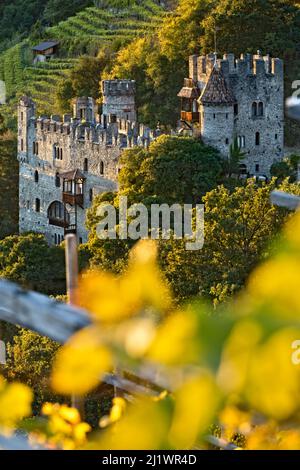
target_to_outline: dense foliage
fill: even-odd
[[[1,217],[0,222],[0,238],[16,233],[18,230],[18,171],[17,152],[15,136],[11,133],[0,129],[0,213]]]
[[[64,251],[62,247],[52,246],[50,248],[43,235],[35,234],[25,234],[23,235],[16,235],[7,237],[0,241],[0,276],[18,283],[24,287],[50,295],[65,294],[65,280]]]

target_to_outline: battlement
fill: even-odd
[[[238,58],[233,54],[224,54],[223,59],[216,59],[214,54],[210,54],[203,56],[194,55],[189,57],[189,75],[195,82],[205,80],[205,77],[209,76],[215,64],[222,71],[225,76],[231,75],[242,76],[248,75],[260,77],[265,76],[265,79],[278,76],[281,79],[283,75],[283,60],[276,58],[272,58],[268,55],[264,56],[258,51],[256,55],[248,54],[243,54]]]
[[[105,97],[114,96],[122,96],[135,95],[135,82],[134,80],[124,79],[117,79],[113,80],[103,80],[102,83],[102,91],[105,101]]]
[[[150,142],[160,135],[160,129],[152,130],[148,127],[135,121],[131,121],[123,118],[118,118],[114,121],[109,121],[104,124],[96,121],[84,121],[67,114],[62,117],[57,115],[36,117],[32,116],[28,122],[28,127],[32,129],[36,134],[42,136],[44,140],[55,138],[57,141],[60,135],[68,135],[71,142],[77,142],[98,144],[108,146],[130,147],[136,145],[149,146]],[[76,100],[77,105],[79,99]]]

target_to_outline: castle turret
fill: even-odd
[[[108,122],[115,122],[119,119],[123,119],[135,122],[137,119],[135,101],[135,81],[131,80],[127,80],[106,80],[102,81],[103,106],[102,115],[103,113],[104,126],[106,126]]]
[[[212,70],[207,83],[198,101],[199,105],[200,117],[201,135],[203,142],[216,148],[224,155],[228,155],[234,132],[234,105],[236,101],[231,89],[228,86],[223,71],[216,66]]]
[[[90,97],[78,97],[80,98],[76,98],[73,102],[73,116],[75,119],[82,120],[89,122],[95,122],[95,113],[96,115],[95,103],[94,99]]]
[[[20,158],[27,158],[28,154],[30,137],[29,133],[30,119],[34,117],[35,113],[35,106],[33,101],[27,96],[23,96],[19,101],[18,110],[18,154]]]
[[[257,176],[262,175],[269,176],[272,164],[283,159],[284,139],[284,85],[283,62],[277,58],[273,58],[258,51],[256,55],[244,54],[237,58],[232,54],[225,54],[222,59],[218,59],[214,53],[203,56],[192,55],[189,60],[189,78],[185,78],[184,85],[178,96],[182,99],[181,120],[181,131],[200,137],[206,144],[216,147],[227,158],[231,143],[236,139],[244,155],[241,167],[244,173]],[[195,108],[195,97],[198,93],[200,97],[197,101],[198,105],[199,119],[193,112]]]

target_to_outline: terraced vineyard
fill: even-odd
[[[104,42],[118,41],[122,43],[126,43],[135,37],[143,36],[152,32],[161,22],[167,13],[159,6],[151,0],[145,0],[142,5],[132,5],[126,8],[120,9],[105,9],[94,7],[87,8],[79,13],[75,16],[71,17],[46,31],[47,37],[59,39],[62,43],[62,48],[72,53],[72,45],[77,54],[81,47],[81,52],[85,52],[93,54]]]
[[[39,113],[53,114],[55,112],[54,105],[54,97],[58,82],[67,75],[69,70],[74,66],[76,59],[53,59],[48,62],[25,68],[23,76],[24,91],[35,100],[37,107]]]
[[[4,53],[0,55],[0,80],[6,81],[9,100],[15,100],[20,93],[27,93],[36,101],[38,113],[55,113],[54,102],[54,97],[58,82],[65,77],[81,54],[96,55],[100,47],[109,43],[114,43],[116,50],[136,37],[144,36],[154,31],[161,23],[167,12],[152,0],[145,0],[142,5],[133,3],[125,8],[105,8],[89,7],[55,26],[47,28],[44,39],[50,38],[59,40],[61,44],[60,49],[60,58],[53,59],[45,63],[32,65],[32,58],[31,47],[27,40],[9,49]]]

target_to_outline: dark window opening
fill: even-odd
[[[24,149],[24,142],[22,138],[21,140],[21,151],[25,150]]]
[[[93,200],[93,190],[92,187],[89,191],[89,199],[91,203]]]
[[[264,114],[264,107],[263,102],[259,102],[258,107],[258,116],[262,117]]]
[[[102,160],[100,163],[100,174],[103,175],[104,175],[104,164]]]
[[[55,185],[58,189],[59,188],[61,184],[59,174],[60,173],[56,173],[55,180]]]
[[[260,133],[258,132],[256,132],[255,138],[255,142],[256,146],[259,146],[260,144]]]
[[[34,172],[34,179],[35,183],[38,183],[39,179],[39,174],[37,170]]]
[[[258,111],[257,104],[258,103],[254,102],[252,104],[252,117],[256,117],[258,115]]]
[[[86,157],[84,160],[84,165],[83,170],[86,172],[88,172],[88,160]]]
[[[83,241],[82,237],[79,237],[79,244],[82,244],[83,242]]]
[[[255,172],[259,172],[260,169],[259,164],[256,164],[255,167]]]
[[[278,138],[278,134],[275,134],[275,140],[279,139]]]
[[[235,104],[234,107],[234,115],[237,116],[238,114],[239,109],[238,108],[238,104]]]
[[[230,144],[229,143],[229,139],[227,137],[225,143],[226,141],[226,145]]]
[[[35,210],[36,212],[40,212],[40,199],[38,198],[36,198],[35,203]]]

